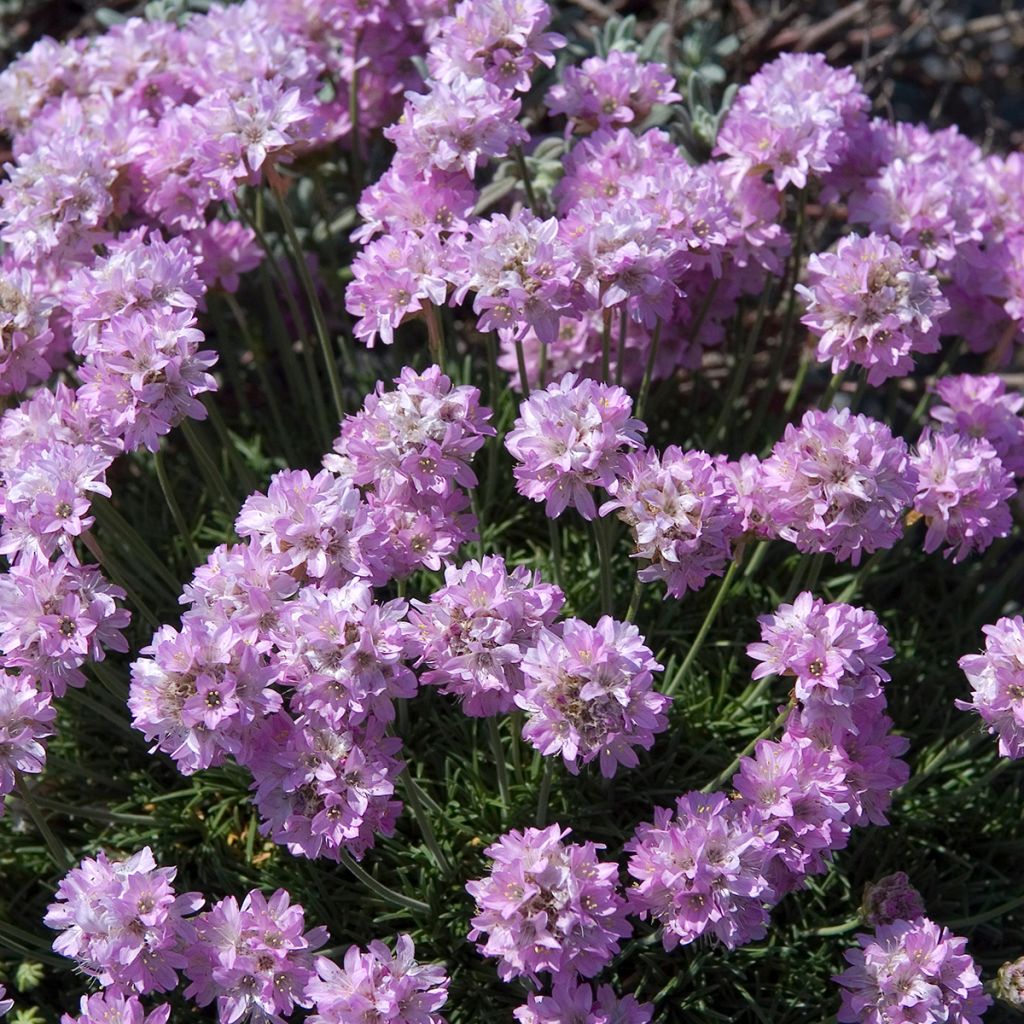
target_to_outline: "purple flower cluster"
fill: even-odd
[[[972,701],[956,701],[958,708],[976,711],[990,732],[998,736],[1000,755],[1015,759],[1024,758],[1024,618],[1018,616],[1000,618],[994,625],[985,625],[982,630],[986,637],[984,653],[962,657],[958,662],[972,687]]]
[[[700,451],[683,452],[673,444],[660,455],[654,448],[629,454],[608,490],[613,499],[601,506],[602,515],[615,510],[619,518],[629,526],[635,546],[634,557],[649,562],[637,573],[641,581],[665,580],[668,596],[681,597],[689,590],[699,590],[711,576],[721,576],[732,558],[734,543],[745,531],[733,477],[721,461]]]
[[[849,967],[833,979],[842,987],[842,1001],[837,1020],[851,1024],[917,1024],[924,1021],[942,1021],[951,1024],[979,1024],[992,999],[982,988],[976,965],[966,951],[967,941],[923,916],[912,920],[901,920],[879,926],[874,935],[858,934],[858,946],[844,953]]]
[[[442,693],[460,697],[463,713],[477,718],[510,712],[524,686],[523,657],[537,646],[541,632],[552,627],[565,599],[558,587],[540,581],[540,575],[520,566],[509,572],[500,556],[486,556],[481,562],[471,561],[445,569],[445,585],[431,594],[429,602],[413,601],[409,619],[413,628],[410,643],[427,669],[419,678],[422,683],[439,686]]]
[[[639,1004],[633,996],[617,997],[610,985],[601,985],[595,993],[591,985],[560,976],[555,982],[551,995],[529,994],[525,1005],[516,1009],[513,1016],[521,1024],[597,1024],[650,1024],[654,1006],[649,1003]]]
[[[398,935],[394,954],[382,941],[371,942],[365,954],[356,946],[349,947],[341,967],[325,957],[316,958],[316,975],[306,986],[307,997],[314,1002],[315,1012],[308,1018],[311,1024],[346,1024],[358,1020],[372,1020],[380,1024],[444,1024],[444,1019],[438,1012],[447,1000],[448,979],[441,965],[421,965],[414,959],[415,949],[410,935]]]
[[[545,513],[553,519],[569,507],[575,507],[585,519],[592,519],[598,514],[591,488],[611,486],[622,466],[625,449],[639,447],[644,425],[631,417],[632,401],[624,389],[568,374],[560,381],[532,394],[520,405],[520,415],[505,439],[505,445],[516,461],[514,473],[519,493],[532,500],[545,502]]]
[[[466,889],[476,901],[478,914],[472,919],[471,942],[486,936],[477,946],[482,955],[499,958],[498,973],[503,980],[525,975],[537,982],[540,971],[569,977],[576,972],[590,978],[608,964],[632,929],[626,918],[625,900],[618,890],[618,866],[598,861],[597,852],[601,847],[594,843],[572,844],[562,843],[570,831],[555,824],[543,829],[512,830],[483,852],[494,864],[488,877],[467,883]]]
[[[82,997],[79,1014],[74,1017],[68,1014],[62,1015],[61,1024],[167,1024],[170,1016],[171,1008],[169,1004],[162,1004],[147,1014],[137,996],[131,994],[127,995],[117,988],[109,988],[101,992]]]
[[[905,872],[899,871],[881,878],[878,882],[866,886],[860,915],[868,926],[875,927],[893,923],[898,920],[912,920],[924,916],[925,910],[923,901],[919,892],[911,884]]]
[[[634,625],[603,616],[594,627],[576,619],[568,619],[551,629],[541,629],[535,646],[526,651],[520,666],[526,682],[513,701],[528,715],[521,735],[544,755],[561,754],[568,771],[576,775],[580,766],[599,758],[601,774],[612,778],[620,765],[633,768],[639,763],[635,748],[651,749],[655,735],[667,729],[669,698],[653,690],[653,672],[662,670]]]
[[[799,427],[791,424],[760,468],[760,498],[766,519],[779,536],[794,543],[801,552],[830,552],[837,559],[859,564],[863,554],[892,546],[903,533],[902,515],[913,500],[914,487],[906,443],[881,422],[845,410],[807,411]]]
[[[930,407],[930,415],[939,425],[941,431],[984,440],[991,444],[1004,467],[1017,475],[1024,475],[1024,418],[1019,414],[1024,405],[1024,396],[1016,392],[1007,393],[1005,384],[998,376],[963,375],[939,379],[935,385],[935,392],[941,402]]]
[[[854,365],[865,367],[869,384],[877,385],[894,376],[904,376],[913,368],[913,354],[935,352],[939,348],[938,323],[950,307],[940,294],[937,277],[921,269],[914,260],[896,241],[873,234],[864,237],[849,235],[840,240],[834,252],[811,255],[808,264],[808,285],[795,285],[808,308],[802,320],[818,338],[817,360],[830,361],[833,373]]]
[[[101,850],[95,859],[86,858],[62,880],[44,919],[47,925],[62,932],[54,942],[55,951],[74,960],[82,971],[98,979],[103,986],[116,985],[141,994],[170,991],[178,985],[178,971],[186,965],[180,933],[186,916],[199,909],[204,901],[198,893],[175,894],[172,884],[177,870],[173,868],[158,868],[148,846],[124,861],[111,862]]]
[[[49,695],[41,693],[27,677],[15,676],[0,672],[0,799],[13,791],[21,775],[38,774],[43,771],[46,757],[45,739],[52,734],[56,711]]]

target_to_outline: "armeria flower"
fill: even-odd
[[[620,765],[633,768],[639,763],[635,748],[651,749],[656,734],[667,729],[669,698],[653,690],[653,672],[662,670],[635,626],[603,616],[594,628],[578,619],[569,619],[550,630],[541,630],[535,647],[527,651],[520,666],[525,678],[522,692],[514,696],[515,704],[528,713],[522,736],[544,755],[560,754],[570,772],[577,774],[579,767],[599,758],[602,775],[612,778]]]
[[[662,942],[667,951],[689,943],[709,933],[731,949],[766,935],[767,907],[774,896],[765,872],[774,832],[764,829],[750,809],[732,803],[723,793],[702,794],[693,791],[678,798],[675,809],[655,808],[653,823],[641,823],[625,849],[631,854],[626,868],[635,881],[628,894],[630,911],[645,919],[649,917],[662,926]]]
[[[568,374],[544,390],[532,393],[520,406],[520,414],[505,440],[506,447],[517,462],[514,472],[519,493],[533,500],[546,502],[545,513],[553,519],[570,506],[576,508],[585,519],[593,519],[597,513],[591,487],[609,487],[621,467],[624,449],[639,446],[641,434],[647,429],[640,421],[631,418],[632,401],[624,389],[586,379],[578,381],[575,374]]]
[[[795,697],[804,702],[812,699],[847,706],[857,697],[864,696],[870,679],[877,694],[879,684],[891,678],[881,665],[893,657],[886,630],[872,611],[841,603],[826,603],[806,591],[798,595],[793,604],[781,604],[773,614],[759,617],[762,642],[748,645],[747,654],[760,663],[751,675],[754,680],[774,674],[795,678]]]
[[[334,441],[334,454],[326,455],[323,465],[362,486],[385,492],[390,483],[400,483],[436,498],[452,493],[459,486],[472,489],[478,481],[470,466],[476,452],[495,431],[490,424],[491,411],[480,404],[480,391],[471,385],[455,385],[436,365],[419,372],[405,366],[390,391],[382,381],[365,400],[362,410],[342,421],[340,436]]]
[[[601,863],[596,856],[600,843],[565,844],[561,841],[572,831],[554,824],[544,829],[511,830],[483,852],[495,863],[488,877],[467,883],[466,889],[476,901],[477,914],[471,921],[470,942],[486,936],[476,947],[483,956],[498,957],[498,975],[505,981],[524,975],[537,982],[539,972],[578,973],[590,978],[608,964],[632,929],[626,918],[625,901],[618,889],[618,867],[613,863]]]
[[[850,68],[831,68],[821,54],[786,53],[764,66],[737,94],[716,138],[717,151],[726,154],[739,175],[772,173],[774,185],[780,192],[791,184],[802,190],[810,179],[823,176],[841,163],[848,149],[850,132],[864,121],[870,102]]]
[[[357,254],[352,264],[353,281],[348,285],[345,295],[346,310],[358,320],[353,329],[354,336],[372,348],[378,336],[385,345],[393,344],[395,330],[409,317],[420,313],[428,303],[441,307],[446,301],[448,288],[444,270],[445,257],[437,230],[432,228],[421,233],[405,229],[378,237]]]
[[[22,391],[30,384],[45,380],[52,372],[51,357],[56,358],[59,345],[49,324],[51,300],[46,300],[37,294],[38,290],[31,273],[25,268],[2,268],[0,272],[0,396]]]
[[[928,553],[944,545],[946,557],[952,556],[954,562],[960,562],[973,552],[986,550],[994,539],[1008,535],[1013,523],[1008,501],[1016,494],[1012,472],[1004,467],[995,450],[986,440],[951,434],[933,433],[926,428],[920,438],[910,464],[917,477],[914,511],[928,524],[923,548]]]
[[[401,805],[394,798],[396,781],[405,764],[398,757],[402,740],[385,734],[386,724],[371,716],[358,728],[336,728],[312,713],[295,719],[282,711],[251,731],[239,759],[253,774],[254,802],[262,818],[260,830],[297,856],[337,858],[343,849],[359,860],[374,844],[378,835],[392,835]]]
[[[90,995],[82,996],[78,1015],[73,1017],[65,1013],[61,1019],[61,1024],[168,1024],[171,1010],[170,1004],[162,1004],[147,1013],[136,995],[126,994],[119,988],[115,987]]]
[[[551,7],[543,0],[461,0],[451,16],[440,19],[427,58],[428,69],[435,79],[450,81],[463,74],[470,78],[482,78],[505,90],[527,91],[530,86],[530,74],[538,63],[548,67],[555,65],[554,50],[565,45],[565,39],[559,34],[545,31],[551,19]]]
[[[329,935],[324,927],[306,931],[303,907],[291,903],[287,890],[279,889],[268,899],[256,889],[249,891],[240,906],[233,896],[221,900],[208,911],[190,920],[183,930],[184,948],[187,960],[183,971],[190,982],[183,995],[203,1007],[216,1001],[220,1021],[226,1024],[249,1020],[274,1020],[292,1013],[296,1006],[310,1007],[312,1000],[305,992],[313,976],[313,951],[323,945]]]
[[[808,286],[796,284],[796,290],[808,307],[802,322],[818,337],[817,358],[822,362],[830,360],[833,373],[855,364],[866,368],[869,385],[878,385],[890,377],[904,375],[913,368],[913,354],[936,352],[939,347],[938,321],[950,307],[940,292],[937,277],[921,269],[914,258],[897,243],[886,237],[872,234],[865,237],[850,235],[840,240],[834,251],[811,255],[808,264]]]
[[[601,985],[595,993],[591,985],[578,982],[570,976],[557,976],[551,995],[528,994],[527,1003],[514,1011],[514,1017],[521,1024],[650,1024],[654,1008],[652,1003],[639,1004],[633,996],[617,997],[610,985]]]
[[[722,575],[731,559],[733,544],[743,532],[743,522],[732,477],[724,471],[719,461],[701,451],[685,451],[670,445],[661,455],[653,448],[627,455],[608,489],[613,499],[601,506],[602,515],[617,509],[618,517],[630,527],[635,545],[634,556],[649,562],[637,574],[642,581],[665,580],[669,596],[682,597],[687,591],[700,589],[709,577]]]
[[[935,385],[935,392],[942,402],[931,406],[930,416],[939,423],[942,431],[985,440],[992,445],[1004,466],[1017,475],[1024,475],[1024,416],[1019,415],[1024,405],[1024,396],[1017,392],[1007,393],[1005,384],[999,376],[963,374],[938,380]]]
[[[429,602],[414,601],[410,619],[410,643],[427,669],[420,678],[423,683],[440,687],[440,692],[460,697],[463,713],[477,718],[511,711],[515,708],[514,697],[523,690],[522,660],[529,650],[536,646],[541,631],[553,625],[565,599],[559,587],[542,582],[539,574],[519,565],[509,572],[500,556],[485,556],[482,561],[470,561],[445,569],[445,585],[431,595]]]
[[[401,158],[424,170],[433,167],[448,171],[462,169],[472,177],[478,165],[493,157],[505,156],[511,147],[528,141],[529,135],[517,120],[521,106],[520,100],[484,78],[471,78],[459,72],[447,82],[433,80],[427,93],[408,92],[402,119],[383,133],[394,143]]]
[[[786,732],[778,742],[763,740],[757,743],[753,756],[743,758],[731,782],[745,807],[753,809],[762,829],[772,834],[767,850],[765,874],[774,892],[774,901],[803,884],[807,875],[827,871],[831,852],[846,847],[850,829],[846,820],[851,804],[843,770],[827,752],[817,748],[808,740],[796,737]]]
[[[1003,617],[993,625],[983,626],[982,630],[986,637],[984,654],[962,656],[958,663],[972,687],[972,700],[955,702],[960,709],[977,711],[990,732],[998,736],[1000,754],[1013,759],[1024,758],[1024,617]]]
[[[776,443],[769,458],[762,463],[761,489],[767,513],[780,536],[794,543],[803,552],[830,552],[839,560],[850,560],[857,566],[863,554],[892,546],[902,533],[902,513],[910,505],[914,492],[914,477],[904,440],[893,436],[888,427],[870,418],[832,409],[825,412],[809,410],[799,426],[787,425],[783,439]]]
[[[3,1016],[11,1010],[14,1004],[13,999],[5,998],[6,994],[5,986],[0,985],[0,1016]],[[165,1022],[160,1022],[160,1024],[165,1024]],[[65,1016],[65,1021],[68,1021]]]
[[[186,965],[178,935],[187,915],[197,911],[204,901],[198,893],[175,894],[172,884],[177,868],[158,868],[148,845],[125,861],[112,861],[101,851],[96,858],[86,858],[62,880],[44,918],[47,925],[62,932],[52,945],[56,952],[74,959],[83,972],[98,979],[103,986],[118,985],[141,994],[174,990],[178,983],[177,970]]]
[[[561,82],[549,90],[545,101],[551,114],[565,114],[576,129],[591,130],[643,123],[656,105],[676,103],[682,98],[676,90],[676,80],[666,65],[656,62],[642,62],[637,54],[613,49],[605,58],[596,56],[586,59],[579,68],[566,67]]]
[[[842,1002],[837,1019],[852,1024],[917,1024],[934,1020],[951,1024],[980,1024],[984,1012],[993,1002],[982,987],[977,967],[966,951],[967,940],[921,916],[913,921],[900,920],[878,928],[874,935],[857,934],[858,946],[843,954],[850,966],[833,979],[842,987]]]
[[[343,967],[324,957],[318,957],[315,965],[317,977],[309,981],[305,993],[314,1003],[315,1011],[308,1019],[311,1024],[343,1024],[372,1018],[375,1024],[444,1024],[444,1018],[437,1012],[446,1003],[449,980],[441,964],[417,964],[413,941],[408,934],[397,936],[394,955],[382,941],[372,941],[364,954],[355,944],[346,951]]]
[[[543,343],[552,342],[558,333],[560,316],[579,316],[587,302],[582,289],[574,283],[576,265],[569,247],[559,236],[559,223],[556,218],[542,220],[524,209],[509,217],[499,214],[476,222],[457,244],[456,251],[449,256],[451,275],[456,284],[452,302],[461,303],[470,291],[474,292],[473,309],[479,315],[478,328],[482,333],[498,329],[510,331],[519,336],[531,327]]]
[[[924,916],[925,909],[921,894],[912,886],[906,873],[898,871],[866,885],[860,914],[866,924],[872,927],[891,924],[899,920],[912,921]]]
[[[43,771],[46,757],[45,739],[52,734],[56,711],[52,706],[49,695],[40,693],[38,687],[28,675],[11,675],[0,670],[0,798],[14,790],[22,774],[38,774]]]

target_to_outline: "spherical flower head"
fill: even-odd
[[[946,556],[959,563],[973,552],[985,551],[995,538],[1006,536],[1012,527],[1009,500],[1017,494],[1012,472],[1003,465],[994,448],[986,440],[954,434],[933,433],[925,428],[917,444],[917,452],[911,457],[911,466],[917,477],[913,511],[925,520],[927,527],[923,550],[930,553],[944,544]]]
[[[912,921],[900,920],[878,928],[875,935],[858,934],[858,947],[843,954],[850,966],[834,979],[842,988],[842,1003],[836,1019],[845,1024],[912,1024],[931,1021],[947,1024],[979,1024],[992,999],[984,991],[974,962],[965,951],[967,939],[956,936],[925,917]]]
[[[590,978],[608,964],[632,929],[626,918],[625,901],[618,888],[618,867],[613,863],[602,863],[597,859],[598,843],[566,844],[561,841],[572,831],[554,824],[544,829],[512,830],[483,852],[495,863],[488,877],[467,883],[466,889],[476,900],[477,914],[471,921],[470,941],[487,938],[476,946],[481,955],[499,958],[498,972],[503,981],[524,975],[538,982],[539,971],[555,974],[576,972]]]
[[[275,1019],[276,1015],[290,1015],[296,1006],[310,1007],[312,1000],[305,991],[314,976],[312,952],[324,944],[328,933],[323,927],[304,932],[304,908],[291,902],[288,892],[280,888],[269,899],[257,890],[251,890],[240,905],[233,896],[222,900],[190,922],[185,932],[186,975],[190,983],[183,995],[204,1007],[216,1001],[219,1019],[226,1024],[252,1019]]]
[[[576,508],[585,519],[592,520],[598,511],[590,488],[610,486],[620,468],[625,449],[639,446],[645,425],[631,417],[632,401],[625,389],[587,379],[577,380],[576,374],[568,374],[542,391],[533,392],[520,406],[520,414],[505,440],[506,447],[517,462],[514,472],[519,493],[535,501],[544,501],[546,516],[556,518],[569,506]]]
[[[422,682],[441,687],[441,692],[461,697],[463,712],[475,718],[513,711],[515,695],[523,689],[524,679],[520,665],[526,652],[536,645],[542,629],[552,627],[565,600],[559,587],[541,582],[539,574],[520,566],[509,572],[500,556],[486,556],[481,562],[471,561],[445,569],[445,585],[432,594],[429,602],[414,601],[410,617],[410,643],[428,669],[421,675]]]
[[[133,994],[126,995],[119,987],[113,987],[98,993],[81,997],[80,1010],[78,1015],[74,1017],[65,1013],[61,1019],[61,1024],[167,1024],[171,1010],[170,1004],[163,1004],[146,1013],[137,996]]]
[[[662,926],[662,942],[667,951],[708,934],[731,949],[766,935],[767,906],[775,896],[765,873],[774,831],[763,828],[755,813],[730,801],[726,794],[690,792],[678,798],[675,809],[656,808],[653,823],[641,823],[625,849],[631,854],[626,868],[635,881],[628,894],[630,911],[644,919],[649,917]]]
[[[891,924],[899,920],[911,921],[924,916],[925,908],[921,895],[911,883],[905,872],[899,871],[884,877],[873,883],[869,883],[865,886],[860,915],[866,924],[872,927]]]
[[[13,675],[0,671],[0,798],[13,791],[21,775],[42,773],[45,764],[46,754],[45,739],[53,734],[53,724],[57,711],[52,706],[50,696],[43,693],[28,675]]]
[[[890,680],[881,664],[894,656],[885,630],[873,612],[843,603],[826,603],[806,591],[797,596],[793,604],[781,604],[773,614],[759,617],[762,642],[748,645],[747,654],[760,663],[751,675],[755,680],[774,674],[795,678],[795,694],[800,701],[818,700],[833,704],[848,704],[865,694],[865,679],[875,680],[875,684]]]
[[[972,700],[968,702],[957,700],[957,707],[978,712],[990,732],[998,736],[1000,754],[1011,759],[1024,758],[1024,617],[1003,617],[993,625],[985,625],[982,630],[986,637],[984,654],[962,656],[958,663],[972,686]]]
[[[1024,418],[1019,414],[1024,405],[1024,396],[1016,392],[1007,393],[1005,384],[999,376],[962,374],[937,380],[934,390],[941,401],[930,409],[930,416],[941,425],[941,430],[963,436],[984,439],[992,445],[1005,467],[1018,475],[1024,474]]]
[[[996,997],[1018,1011],[1024,1010],[1024,955],[1015,960],[1003,964],[998,970],[994,990]]]
[[[546,756],[561,754],[569,771],[576,775],[580,766],[599,758],[602,775],[612,778],[620,766],[635,767],[639,762],[635,748],[651,749],[656,734],[667,729],[669,698],[653,690],[653,672],[662,670],[635,626],[604,616],[593,627],[577,619],[568,619],[555,629],[541,631],[536,646],[526,652],[521,667],[525,680],[523,691],[514,697],[516,705],[528,713],[522,736]]]
[[[643,122],[657,104],[677,103],[682,97],[676,90],[676,80],[666,65],[656,62],[642,62],[638,54],[613,49],[606,57],[587,58],[579,68],[566,67],[561,82],[550,89],[545,100],[551,114],[565,114],[575,128],[589,131]]]
[[[640,581],[665,580],[668,595],[681,598],[688,590],[699,590],[711,576],[722,576],[732,556],[732,544],[743,534],[744,522],[732,476],[712,457],[701,451],[683,451],[671,445],[660,456],[654,448],[628,454],[609,489],[612,499],[601,507],[602,515],[617,509],[619,518],[630,527],[635,543],[634,557],[648,561],[638,574]]]
[[[148,846],[126,860],[111,862],[101,850],[95,859],[87,858],[65,876],[44,919],[48,926],[62,931],[52,945],[59,954],[73,958],[83,972],[97,978],[104,986],[117,985],[138,993],[172,991],[178,984],[177,970],[185,965],[178,934],[185,925],[186,915],[198,910],[204,901],[198,893],[176,895],[172,886],[176,868],[158,868]]]
[[[767,512],[779,535],[792,542],[803,552],[831,552],[837,560],[859,563],[863,554],[892,546],[902,534],[902,515],[914,496],[914,479],[905,442],[894,436],[886,425],[849,410],[807,411],[798,427],[791,423],[762,466],[762,491]]]
[[[394,955],[382,941],[371,942],[365,954],[355,945],[348,949],[341,967],[325,957],[318,957],[315,964],[317,976],[308,983],[306,991],[316,1011],[308,1019],[311,1024],[345,1024],[371,1016],[376,1024],[444,1024],[444,1018],[437,1012],[446,1002],[449,982],[442,964],[417,964],[413,942],[409,934],[398,935]]]
[[[802,321],[818,339],[817,360],[831,362],[833,374],[856,364],[866,368],[869,385],[877,385],[891,377],[904,375],[913,368],[913,354],[936,352],[939,347],[938,320],[950,308],[940,292],[937,277],[921,268],[910,253],[888,237],[871,234],[865,237],[850,235],[840,240],[835,251],[811,255],[808,264],[808,285],[795,286],[808,308]]]
[[[717,151],[728,156],[738,175],[771,173],[775,187],[781,192],[790,184],[801,190],[811,178],[820,177],[841,164],[848,150],[850,133],[865,120],[869,100],[850,68],[832,69],[821,54],[785,53],[763,67],[737,94],[717,136]]]
[[[579,982],[571,977],[559,976],[555,978],[552,995],[529,994],[525,1005],[515,1009],[514,1018],[521,1024],[649,1024],[653,1013],[653,1003],[639,1004],[633,996],[617,997],[610,985],[601,985],[595,993],[591,985]]]

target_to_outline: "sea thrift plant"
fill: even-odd
[[[915,920],[925,915],[925,908],[920,893],[911,885],[905,872],[899,871],[866,885],[860,914],[866,924],[873,927],[891,924],[899,920]]]
[[[522,736],[545,755],[560,754],[569,772],[578,773],[579,767],[599,758],[601,774],[613,778],[619,766],[635,767],[639,760],[634,748],[651,749],[655,734],[666,729],[669,698],[653,690],[653,673],[662,669],[643,642],[637,627],[604,616],[592,627],[576,619],[569,619],[552,629],[540,630],[536,644],[525,653],[520,667],[525,679],[522,691],[513,700],[527,715]]]
[[[846,952],[845,957],[850,966],[833,979],[842,987],[842,1003],[838,1016],[838,1021],[877,1024],[892,1021],[946,1021],[957,1024],[977,1024],[992,1001],[983,989],[976,966],[966,951],[967,941],[922,916],[911,921],[901,920],[879,927],[874,935],[858,934],[858,946]]]
[[[1024,405],[1024,396],[1014,392],[1007,392],[1005,384],[998,376],[963,374],[938,380],[935,385],[935,392],[939,401],[930,408],[930,416],[940,424],[940,430],[987,441],[995,450],[1003,465],[1017,475],[1024,473],[1024,418],[1019,414]]]
[[[593,843],[567,844],[561,842],[571,831],[554,824],[544,829],[512,830],[483,852],[495,864],[487,877],[467,883],[466,889],[475,900],[477,909],[469,936],[483,956],[498,958],[498,974],[505,980],[524,975],[537,981],[540,971],[557,975],[576,972],[588,978],[599,972],[611,959],[632,930],[626,918],[625,898],[619,893],[617,865],[598,861],[597,851],[603,847]]]
[[[985,637],[985,650],[983,654],[966,655],[959,660],[959,665],[967,677],[972,689],[972,701],[956,701],[958,708],[976,711],[989,731],[998,737],[1000,755],[1015,759],[1024,757],[1024,617],[1003,617],[994,624],[981,627]]]
[[[170,1017],[171,1007],[168,1003],[152,1008],[148,1014],[136,995],[126,995],[118,989],[108,989],[102,992],[82,997],[79,1013],[73,1017],[67,1013],[62,1017],[61,1024],[167,1024]]]
[[[562,1024],[569,1021],[580,1021],[589,1024],[649,1024],[653,1012],[651,1003],[638,1003],[634,997],[628,995],[620,999],[609,985],[600,985],[595,993],[589,984],[576,982],[567,978],[561,977],[555,982],[552,995],[529,994],[525,1005],[516,1009],[514,1015],[519,1024]]]

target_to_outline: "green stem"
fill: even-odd
[[[767,539],[763,539],[758,541],[753,554],[743,574],[743,580],[751,579],[760,567],[763,562],[771,542]]]
[[[238,511],[238,500],[232,493],[204,441],[200,432],[191,420],[186,419],[179,425],[207,483],[217,494],[226,511],[232,516]]]
[[[536,823],[536,828],[544,828],[546,824],[553,776],[553,764],[550,757],[544,757],[543,771],[538,796]]]
[[[611,308],[604,308],[602,318],[602,330],[601,337],[602,349],[601,378],[603,382],[609,383],[610,369],[611,329],[611,324],[612,312]]]
[[[351,160],[350,165],[352,181],[353,206],[359,199],[363,189],[363,171],[360,150],[358,86],[359,79],[358,68],[358,51],[360,39],[360,33],[356,32],[353,45],[352,71],[348,91],[348,109],[350,120]]]
[[[529,397],[530,391],[529,377],[528,376],[524,351],[521,338],[517,337],[515,341],[515,345],[518,369],[519,373],[521,390],[524,398]]]
[[[511,805],[509,776],[503,747],[501,741],[497,719],[492,715],[487,719],[489,737],[495,762],[499,792],[504,812],[507,814]]]
[[[792,709],[793,704],[786,704],[774,720],[749,742],[746,746],[720,774],[710,783],[703,788],[702,792],[706,793],[715,791],[732,777],[740,766],[741,761],[755,750],[758,743],[774,735],[777,730],[783,726]]]
[[[819,410],[826,411],[830,408],[835,397],[842,385],[845,378],[845,371],[839,371],[833,375],[827,387],[818,404]]]
[[[784,405],[784,415],[787,419],[795,407],[804,386],[809,366],[812,360],[810,353],[805,349],[801,357],[797,373]]]
[[[52,830],[48,822],[35,801],[28,786],[22,780],[16,788],[28,815],[43,838],[51,856],[58,869],[63,872],[67,872],[72,865],[72,860],[65,847]]]
[[[236,474],[246,493],[252,493],[256,488],[256,482],[238,449],[216,404],[211,402],[203,404],[207,411],[209,420],[215,431],[221,444],[227,452]]]
[[[615,380],[616,385],[621,386],[623,378],[624,365],[626,356],[626,345],[628,325],[628,319],[627,306],[623,304],[620,317],[620,324],[617,348]]]
[[[537,198],[533,188],[532,181],[521,145],[516,144],[513,148],[513,153],[525,191],[528,206],[535,215],[539,215]]]
[[[704,642],[723,604],[739,568],[739,562],[735,559],[731,564],[700,627],[696,636],[675,676],[665,688],[664,693],[669,696],[673,695],[686,677]]]
[[[632,622],[637,614],[642,597],[642,591],[643,585],[638,575],[635,579],[630,601],[625,617],[625,622]]]
[[[635,408],[635,417],[640,420],[646,405],[651,385],[653,372],[659,345],[662,326],[661,320],[657,319],[650,342],[644,375],[642,379]]]
[[[609,528],[612,520],[605,518],[596,518],[594,522],[594,531],[599,555],[600,583],[602,614],[611,615],[614,609],[612,564],[611,538]]]
[[[342,849],[338,851],[340,863],[344,865],[352,875],[372,892],[386,902],[399,907],[418,913],[428,914],[431,910],[428,904],[397,892],[379,882],[356,862],[348,852]]]
[[[444,373],[445,368],[444,345],[444,335],[437,307],[432,303],[428,303],[424,308],[423,313],[428,333],[428,343],[431,357]]]
[[[186,554],[192,566],[198,566],[200,560],[184,515],[175,495],[165,468],[162,451],[158,450],[155,454],[154,459],[157,477],[166,502],[177,529],[185,547]]]
[[[271,189],[292,250],[295,267],[310,307],[325,363],[337,420],[341,421],[345,415],[341,381],[333,351],[333,347],[324,311],[308,268],[294,222],[286,201],[277,189]]]
[[[426,846],[438,868],[446,875],[450,870],[450,865],[439,845],[431,822],[423,807],[422,797],[418,784],[406,768],[403,777],[404,787],[410,808],[419,827]]]
[[[548,517],[549,536],[551,548],[551,561],[555,583],[560,589],[564,589],[563,585],[561,536],[558,522],[554,519]]]

